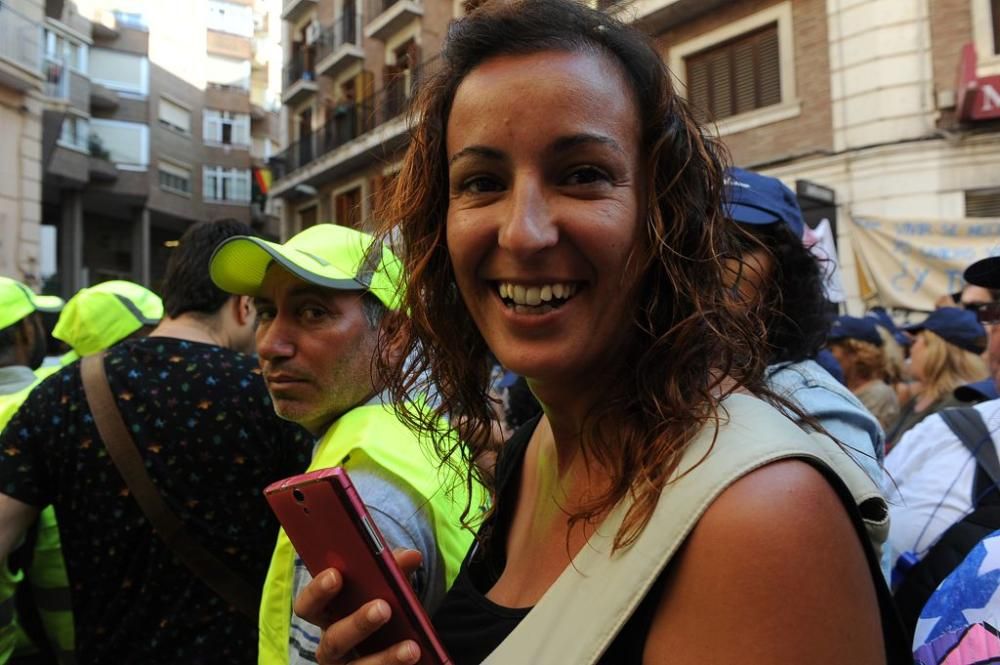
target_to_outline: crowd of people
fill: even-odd
[[[375,598],[336,621],[328,609],[351,580],[332,568],[312,578],[267,506],[261,490],[273,481],[332,466],[345,467],[456,665],[530,663],[914,663],[914,649],[978,622],[962,612],[968,585],[952,582],[1000,526],[996,437],[1000,422],[1000,256],[968,266],[965,289],[907,326],[879,307],[859,317],[833,315],[794,193],[777,179],[729,165],[724,147],[694,120],[655,47],[638,31],[574,0],[484,0],[450,27],[439,70],[422,82],[412,109],[413,137],[375,233],[320,223],[279,244],[234,221],[199,223],[188,229],[172,252],[160,294],[120,279],[85,288],[65,302],[0,277],[0,665],[66,663],[347,663],[392,615],[386,599]],[[409,639],[356,663],[432,663]]]

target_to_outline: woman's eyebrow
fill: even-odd
[[[486,158],[492,160],[500,161],[504,158],[504,154],[500,151],[489,147],[477,145],[473,145],[464,148],[453,155],[449,160],[449,167],[456,161],[464,157],[477,156]]]
[[[582,145],[596,143],[610,147],[622,155],[626,155],[625,151],[617,141],[606,135],[590,133],[579,133],[573,135],[557,138],[552,144],[550,150],[554,152],[558,152]]]

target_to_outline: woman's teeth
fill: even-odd
[[[559,283],[527,286],[503,282],[498,285],[499,296],[503,299],[511,301],[514,305],[529,306],[536,306],[546,304],[557,305],[571,298],[577,292],[578,284],[570,283]]]

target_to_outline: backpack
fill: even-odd
[[[977,461],[972,496],[973,510],[961,520],[952,525],[928,551],[926,555],[908,571],[893,595],[905,628],[910,636],[914,636],[921,613],[941,583],[962,563],[977,544],[1000,528],[1000,463],[991,435],[978,411],[971,407],[943,409],[939,414]],[[972,590],[966,590],[968,598],[952,590],[949,603],[971,608],[982,607]]]

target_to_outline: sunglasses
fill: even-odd
[[[1000,323],[1000,302],[992,302],[988,303],[970,303],[963,305],[966,310],[975,312],[978,321],[985,325],[995,324]]]

